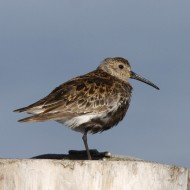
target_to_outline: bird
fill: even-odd
[[[14,110],[16,112],[25,112],[32,115],[23,119],[19,120],[19,122],[40,122],[49,121],[49,120],[58,122],[70,128],[75,131],[82,133],[82,137],[88,159],[92,160],[88,144],[87,137],[88,134],[93,134],[102,132],[115,126],[123,119],[127,112],[131,99],[133,88],[129,82],[129,78],[138,80],[147,84],[158,90],[160,89],[153,83],[132,71],[129,61],[127,59],[120,57],[109,57],[104,59],[96,69],[88,73],[71,79],[57,87],[45,97],[34,103],[26,107]]]

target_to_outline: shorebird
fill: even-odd
[[[116,57],[114,58],[107,58],[93,71],[84,75],[76,77],[62,84],[54,89],[50,94],[38,101],[26,107],[15,110],[15,112],[25,112],[32,115],[32,116],[19,120],[19,122],[41,122],[51,120],[61,123],[75,131],[81,132],[88,159],[92,159],[87,142],[87,133],[92,133],[93,134],[107,130],[118,124],[124,117],[128,109],[130,103],[132,91],[132,87],[128,81],[129,78],[135,79],[145,83],[159,90],[157,86],[148,80],[132,71],[128,60],[121,57]]]

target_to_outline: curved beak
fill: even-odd
[[[138,80],[147,84],[157,89],[158,90],[160,89],[154,84],[148,80],[141,76],[137,74],[132,71],[130,71],[130,78]]]

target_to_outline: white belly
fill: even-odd
[[[67,120],[57,120],[57,122],[64,124],[66,126],[67,126],[76,131],[80,131],[76,128],[81,125],[89,122],[93,119],[99,118],[103,123],[109,122],[107,121],[111,118],[107,117],[107,116],[109,112],[113,112],[113,113],[118,109],[118,105],[116,103],[113,107],[106,112],[104,112],[96,114],[91,114],[93,113],[86,114],[79,116],[77,116]],[[85,128],[84,129],[85,131]]]
[[[74,128],[75,128],[81,125],[82,124],[89,122],[90,120],[97,117],[99,115],[95,114],[97,115],[93,114],[85,114],[87,115],[83,115],[75,117],[66,121],[63,121],[63,124],[69,127]]]

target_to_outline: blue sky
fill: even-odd
[[[120,56],[128,59],[131,64],[133,71],[150,80],[160,87],[160,92],[138,81],[130,80],[134,88],[132,100],[126,118],[116,127],[101,134],[89,135],[89,147],[101,151],[109,151],[116,154],[135,156],[146,160],[175,165],[190,167],[190,159],[189,142],[190,126],[189,122],[190,114],[190,92],[189,81],[190,59],[190,1],[166,0],[155,1],[149,0],[117,0],[91,1],[83,0],[79,1],[43,0],[24,1],[2,0],[0,8],[0,84],[1,88],[0,95],[0,158],[25,158],[48,153],[66,153],[71,149],[85,149],[80,134],[72,131],[56,122],[34,123],[20,123],[16,121],[28,115],[13,113],[13,110],[30,104],[45,96],[57,86],[75,76],[84,74],[96,68],[104,58]]]

